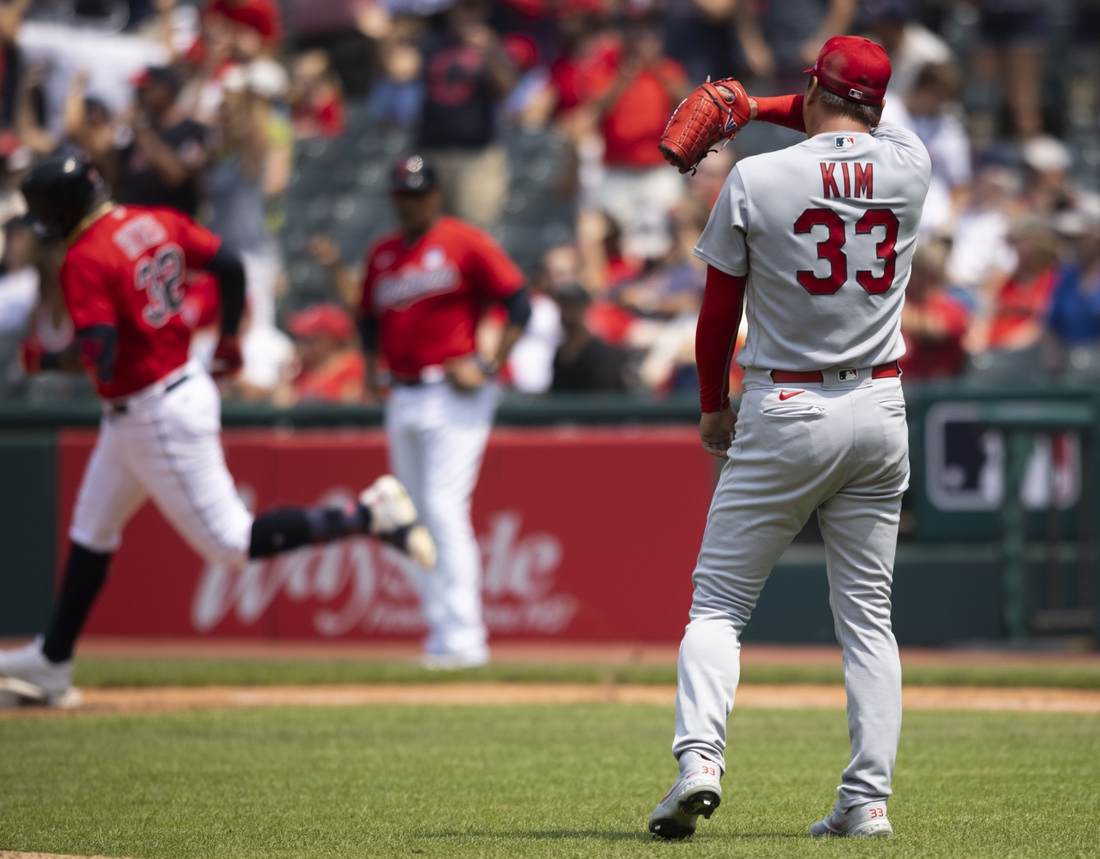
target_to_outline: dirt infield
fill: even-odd
[[[132,638],[88,637],[81,641],[76,656],[115,658],[311,659],[337,659],[383,661],[397,660],[414,661],[421,653],[417,642],[327,642],[263,639]],[[634,665],[673,665],[677,662],[678,643],[493,642],[493,661],[505,664],[544,663]],[[901,648],[902,662],[907,665],[1076,665],[1100,663],[1100,652],[1040,651],[988,649]],[[741,665],[841,665],[841,649],[835,645],[784,645],[749,643],[743,646],[740,657]]]
[[[551,705],[605,703],[673,705],[675,694],[674,686],[480,682],[476,683],[306,686],[91,689],[84,692],[81,706],[71,709],[28,707],[0,710],[0,718],[111,714],[123,715],[284,706],[323,707],[385,705],[486,705],[531,704]],[[1100,690],[923,686],[903,690],[903,706],[910,710],[961,710],[1100,713]],[[845,693],[842,686],[792,685],[744,685],[737,691],[738,708],[845,708]]]
[[[628,703],[672,705],[675,692],[674,686],[614,684],[460,682],[450,683],[236,686],[87,689],[80,707],[72,709],[20,708],[0,709],[0,719],[83,714],[133,714],[280,706],[356,706],[390,704],[441,705]],[[311,642],[269,640],[88,638],[82,642],[77,656],[109,658],[290,659],[334,659],[414,662],[420,650],[415,643]],[[1009,710],[1013,711],[1100,713],[1100,690],[1077,689],[946,686],[909,686],[904,689],[904,706],[911,710]],[[494,645],[493,662],[625,665],[675,665],[678,647],[668,644],[506,643]],[[925,649],[909,648],[902,650],[902,664],[946,666],[1078,666],[1100,663],[1100,653]],[[737,706],[763,708],[843,708],[846,702],[842,685],[773,685],[745,684],[738,691]],[[748,644],[741,650],[741,665],[841,665],[840,647]]]

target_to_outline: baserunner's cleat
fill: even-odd
[[[17,649],[0,651],[0,676],[9,680],[6,689],[30,703],[42,703],[51,706],[62,706],[71,688],[73,669],[72,659],[59,663],[53,663],[42,653],[43,637],[39,637],[29,644]]]
[[[361,493],[358,503],[370,511],[370,531],[372,535],[394,546],[407,554],[423,569],[430,569],[435,566],[437,554],[434,541],[429,531],[418,519],[416,508],[403,484],[392,475],[383,475]]]

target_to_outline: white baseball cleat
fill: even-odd
[[[437,553],[435,543],[428,529],[419,521],[416,509],[405,487],[393,475],[383,475],[359,495],[359,503],[371,512],[370,533],[406,553],[423,569],[430,569],[435,566]]]
[[[844,811],[835,808],[827,817],[813,824],[809,831],[812,837],[893,837],[893,828],[887,819],[886,801],[875,801],[851,807]]]
[[[650,816],[648,826],[650,833],[655,837],[671,840],[687,838],[695,832],[700,814],[708,820],[720,803],[722,795],[719,770],[716,764],[696,754],[688,753],[693,755],[688,767],[681,775]]]
[[[31,703],[43,703],[52,706],[63,706],[70,696],[73,670],[72,659],[59,663],[53,663],[42,653],[43,637],[39,636],[32,642],[22,648],[0,651],[0,677],[7,678],[6,690]]]

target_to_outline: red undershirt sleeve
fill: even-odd
[[[729,376],[742,314],[746,277],[728,274],[708,265],[704,296],[697,325],[695,349],[697,367],[700,383],[700,406],[704,413],[717,412],[729,407]]]
[[[761,121],[779,125],[805,133],[806,129],[804,124],[803,113],[804,96],[800,94],[772,97],[753,97],[757,104],[757,112],[756,121]]]

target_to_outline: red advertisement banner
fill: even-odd
[[[692,571],[715,477],[714,461],[701,451],[692,428],[590,428],[580,429],[496,430],[490,441],[473,504],[473,520],[483,552],[485,616],[493,639],[678,641],[690,606]],[[366,538],[304,549],[235,570],[206,565],[168,525],[150,503],[128,524],[106,587],[90,617],[87,632],[107,635],[389,639],[416,638],[425,634],[415,589],[431,586],[431,574],[419,573],[394,551]],[[224,441],[229,467],[246,502],[257,511],[288,504],[313,504],[350,498],[387,469],[385,439],[381,431],[262,431],[226,431]],[[68,525],[80,480],[95,441],[94,431],[68,431],[60,438],[59,559],[64,564]]]

